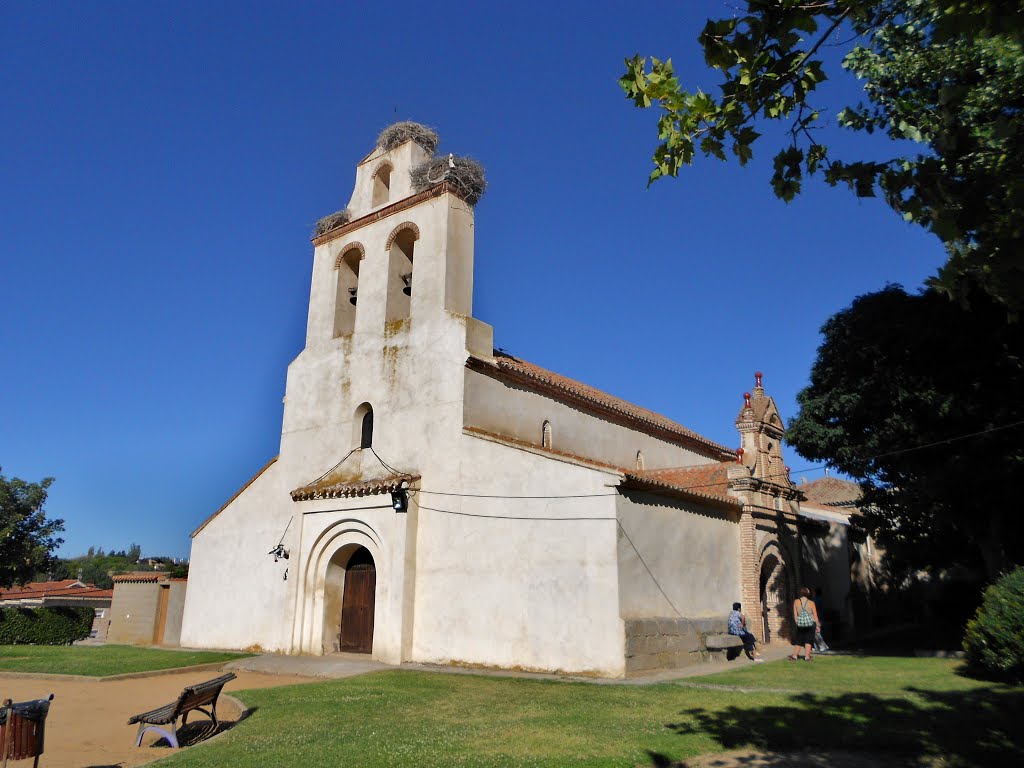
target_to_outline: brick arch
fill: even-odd
[[[404,222],[395,227],[387,239],[385,247],[385,251],[390,251],[396,237],[404,230],[412,230],[414,234],[414,240],[420,240],[420,231],[417,225],[412,222]]]
[[[350,251],[354,249],[359,252],[359,258],[361,259],[365,258],[365,248],[360,242],[352,242],[339,249],[334,264],[334,269],[339,269],[341,265],[343,256]]]
[[[756,573],[757,583],[757,616],[755,620],[756,635],[761,642],[765,641],[766,629],[772,643],[785,640],[791,634],[790,604],[793,599],[797,588],[794,569],[795,560],[791,556],[789,549],[783,541],[773,538],[764,544],[759,555]],[[767,565],[771,567],[770,573],[764,574]],[[762,595],[762,578],[766,583]]]
[[[386,168],[389,172],[393,172],[394,168],[391,162],[385,160],[378,164],[371,175],[370,179],[373,180],[382,170]]]

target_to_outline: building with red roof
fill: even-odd
[[[791,481],[782,456],[783,421],[758,375],[736,418],[741,450],[720,444],[665,416],[494,348],[492,328],[472,316],[475,208],[459,163],[431,161],[437,136],[400,127],[383,133],[378,146],[357,165],[354,191],[347,208],[321,221],[315,238],[305,347],[288,369],[279,453],[192,533],[191,567],[181,632],[183,646],[263,649],[289,653],[365,652],[385,662],[453,663],[617,676],[700,661],[708,654],[707,636],[723,631],[731,603],[740,600],[763,642],[787,637],[795,589],[820,577],[813,557],[829,526],[801,515],[802,490]],[[848,581],[828,587],[836,594],[848,592]]]
[[[74,579],[67,579],[50,582],[32,582],[22,585],[0,590],[0,608],[9,607],[31,608],[50,607],[91,607],[94,611],[94,620],[90,638],[99,641],[105,641],[110,621],[109,614],[113,596],[113,590],[101,589]]]

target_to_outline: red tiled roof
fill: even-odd
[[[0,591],[0,601],[15,600],[42,600],[48,598],[75,598],[100,599],[112,597],[112,590],[97,589],[94,585],[88,585],[76,580],[68,579],[54,582],[32,582],[19,587],[14,587]]]
[[[64,580],[45,582],[30,582],[23,585],[17,585],[7,589],[0,589],[0,599],[8,599],[15,596],[21,597],[33,594],[57,590],[62,590],[74,587],[82,588],[86,586],[77,580],[73,579],[66,579]]]
[[[799,490],[807,497],[807,501],[813,505],[839,507],[856,507],[861,495],[859,486],[853,482],[833,477],[823,477],[808,483],[804,483],[798,486]]]
[[[464,432],[550,455],[577,463],[622,474],[624,478],[619,487],[625,489],[643,490],[655,493],[664,493],[691,498],[698,501],[738,508],[742,506],[739,500],[727,493],[727,469],[736,462],[731,461],[705,465],[644,471],[630,469],[594,460],[581,456],[543,447],[524,441],[472,427],[465,427]]]
[[[616,417],[639,430],[678,442],[682,442],[705,454],[713,454],[717,459],[735,455],[734,451],[705,437],[662,415],[636,405],[578,381],[553,372],[536,365],[496,350],[494,364],[480,358],[470,357],[467,361],[467,366],[482,373],[494,373],[495,369],[512,379],[533,389],[538,389],[553,397],[588,407],[609,416]]]
[[[291,496],[294,502],[300,501],[329,498],[352,497],[389,493],[402,487],[403,482],[407,487],[420,479],[420,475],[400,474],[366,480],[346,481],[330,473],[327,477],[292,491]]]
[[[719,504],[739,508],[743,507],[741,501],[728,493],[728,471],[731,466],[735,466],[735,461],[712,464],[645,471],[639,470],[625,472],[627,479],[623,486],[655,491],[661,490],[674,492],[704,501],[712,501]]]
[[[120,583],[155,583],[161,581],[167,581],[169,578],[167,571],[137,571],[113,575],[112,579],[115,584]]]

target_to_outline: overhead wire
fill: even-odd
[[[418,492],[439,496],[470,498],[517,499],[532,500],[547,500],[593,498],[616,496],[621,495],[617,492],[586,494],[540,495],[483,494],[448,492],[418,488]],[[993,427],[987,429],[943,439],[929,443],[874,455],[868,457],[863,461],[870,461],[894,455],[926,449],[1017,427],[1024,426],[1024,419],[1010,424]],[[829,465],[825,464],[813,465],[789,471],[787,475],[827,470]],[[673,486],[681,490],[695,490],[714,487],[722,483],[716,482]],[[374,450],[374,454],[384,466],[395,474],[402,474],[385,463]],[[702,465],[694,465],[695,469]]]

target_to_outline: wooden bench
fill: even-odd
[[[232,672],[193,686],[186,687],[176,701],[159,708],[133,716],[128,720],[128,724],[139,723],[139,728],[136,739],[136,746],[141,746],[143,736],[146,731],[153,730],[164,736],[173,748],[178,748],[176,721],[179,715],[182,719],[181,726],[185,725],[190,711],[197,710],[211,718],[215,728],[219,725],[216,714],[216,703],[223,687],[236,677]],[[160,726],[169,726],[167,730]],[[208,710],[202,708],[208,705]]]
[[[4,701],[0,713],[0,751],[1,765],[6,768],[8,760],[18,760],[34,758],[34,768],[38,766],[39,756],[43,753],[45,722],[50,702],[54,697],[51,693],[48,698],[44,699],[15,703],[8,699]]]

